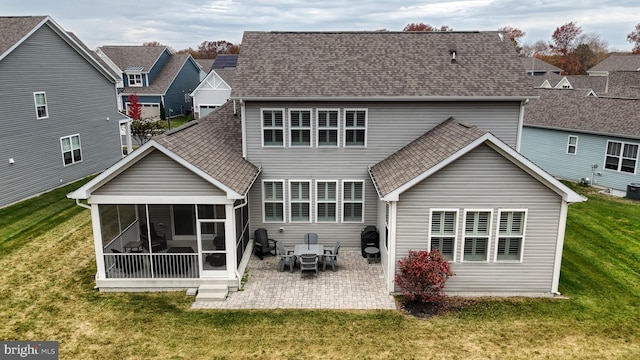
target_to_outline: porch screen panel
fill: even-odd
[[[195,210],[193,205],[173,205],[174,229],[175,235],[179,236],[190,235],[195,235],[195,217],[194,210]]]
[[[120,231],[119,229],[118,216],[117,205],[105,204],[98,205],[102,238],[103,245],[105,246],[117,237]]]

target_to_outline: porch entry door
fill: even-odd
[[[224,219],[197,220],[197,236],[198,248],[200,256],[200,272],[203,277],[222,277],[226,276],[227,270],[227,252],[225,240]]]

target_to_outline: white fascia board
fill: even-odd
[[[399,201],[399,198],[402,193],[423,181],[425,179],[439,171],[443,168],[455,161],[470,151],[486,141],[491,134],[487,133],[459,150],[447,158],[416,177],[383,197],[382,200],[387,201]]]
[[[396,101],[401,102],[424,101],[439,101],[443,102],[452,101],[523,101],[529,99],[539,99],[539,96],[362,96],[364,97],[351,96],[341,97],[319,96],[320,97],[312,96],[307,97],[303,96],[273,97],[237,96],[232,96],[230,100],[257,101],[370,101],[374,102],[379,101],[385,101],[392,102]]]
[[[588,199],[580,195],[565,185],[554,177],[532,162],[509,146],[504,143],[489,133],[488,143],[486,144],[504,156],[527,173],[535,178],[562,197],[563,200],[569,203],[582,202]]]
[[[66,196],[73,199],[88,199],[94,191],[143,158],[149,153],[154,150],[158,150],[170,158],[202,178],[213,185],[223,190],[227,194],[227,198],[232,199],[244,199],[243,195],[236,192],[177,155],[155,141],[151,139],[137,150],[114,165],[80,188]]]

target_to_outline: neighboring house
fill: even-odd
[[[205,78],[190,95],[193,99],[194,118],[204,117],[216,108],[228,101],[233,83],[233,79],[234,69],[219,69],[215,70],[211,70]]]
[[[89,54],[82,43],[68,33],[49,16],[17,16],[13,17],[0,17],[0,106],[0,124],[3,130],[0,136],[0,152],[3,156],[0,172],[0,207],[34,196],[101,171],[117,162],[123,155],[123,149],[131,146],[128,127],[129,119],[118,112],[114,95],[116,79]],[[126,134],[122,140],[120,136],[121,126]],[[77,79],[73,86],[69,86],[69,79]]]
[[[604,95],[606,91],[607,77],[596,76],[580,75],[566,75],[568,76],[563,76],[553,88],[559,89],[582,90],[593,90],[596,95]]]
[[[521,57],[521,62],[525,69],[526,74],[530,76],[543,76],[552,74],[559,75],[561,74],[563,70],[553,65],[546,62],[535,57]]]
[[[640,182],[640,169],[638,169],[638,149],[640,145],[640,101],[633,99],[621,99],[602,97],[588,97],[584,91],[568,91],[539,89],[540,100],[530,100],[525,109],[521,153],[556,177],[587,183],[624,191],[629,183]]]
[[[587,73],[592,76],[607,76],[612,71],[640,71],[640,54],[614,54],[587,70]]]
[[[132,94],[138,95],[142,110],[142,119],[153,118],[158,119],[161,115],[161,106],[163,106],[167,117],[189,114],[193,111],[189,94],[196,88],[200,81],[202,70],[196,61],[188,54],[174,54],[165,46],[103,46],[96,49],[96,54],[115,71],[121,76],[121,86],[118,90],[119,108],[128,114],[128,97]]]
[[[381,261],[389,293],[397,291],[394,281],[397,261],[413,250],[441,250],[457,274],[447,282],[447,293],[548,296],[557,293],[568,203],[585,200],[518,153],[524,104],[535,96],[511,43],[495,32],[245,32],[230,101],[188,126],[152,139],[135,152],[68,196],[91,204],[97,265],[97,287],[188,287],[214,283],[237,287],[251,255],[253,231],[266,227],[269,236],[290,246],[303,241],[304,233],[317,232],[321,244],[361,247],[361,231],[368,225],[376,225],[380,235]],[[166,253],[145,241],[155,235],[183,253]],[[143,239],[143,254],[117,254],[129,241]],[[124,261],[133,264],[142,259],[144,264],[132,271],[122,271]],[[166,261],[190,264],[177,273]]]

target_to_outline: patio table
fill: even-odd
[[[315,254],[319,256],[320,257],[324,255],[324,249],[323,245],[313,244],[307,245],[309,244],[296,244],[294,248],[294,254],[295,256],[299,256],[305,254]]]

